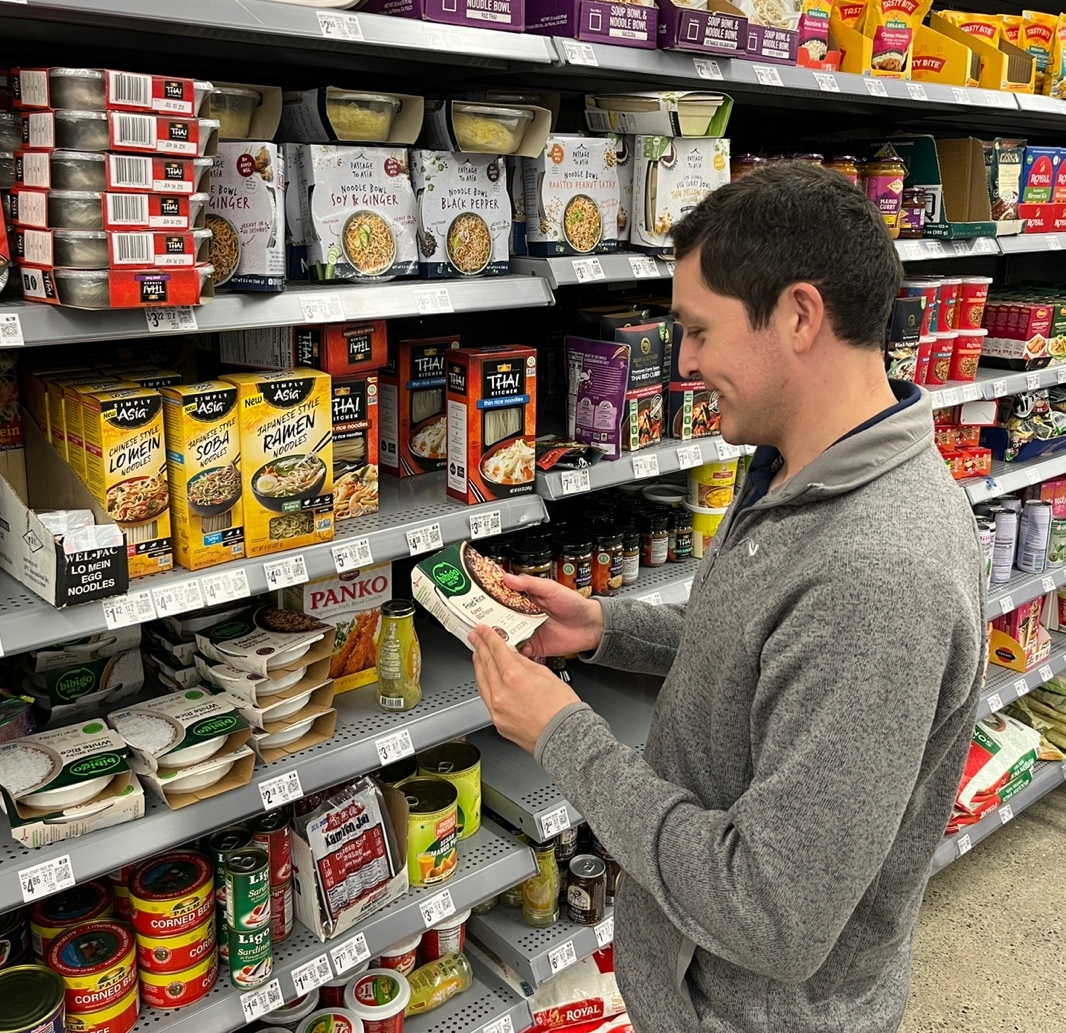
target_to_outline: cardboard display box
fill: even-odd
[[[929,15],[929,28],[944,37],[971,50],[979,62],[978,73],[978,84],[983,88],[1022,93],[1033,93],[1035,82],[1035,63],[1033,57],[1025,51],[1001,38],[993,44],[956,26],[936,12]]]
[[[648,49],[654,49],[657,45],[659,17],[658,7],[609,2],[605,0],[527,0],[527,31],[538,34],[573,38],[584,41]]]
[[[659,45],[660,49],[738,56],[747,56],[749,22],[741,10],[725,0],[708,0],[706,9],[698,10],[675,3],[671,0],[659,0]],[[757,55],[755,59],[763,59]]]
[[[923,24],[917,31],[913,46],[911,78],[918,81],[936,82],[941,84],[968,87],[978,87],[981,69],[981,58],[968,45],[946,36]]]
[[[478,28],[488,28],[501,31],[520,32],[525,30],[526,15],[525,0],[370,0],[363,9],[368,12]]]

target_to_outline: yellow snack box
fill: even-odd
[[[63,387],[63,436],[66,443],[66,461],[84,483],[86,477],[86,468],[83,437],[82,398],[86,395],[111,388],[128,387],[137,385],[114,376],[100,375],[93,380],[68,382]]]

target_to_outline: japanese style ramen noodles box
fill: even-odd
[[[375,374],[332,384],[334,477],[334,510],[336,522],[377,512],[379,508],[378,470],[378,379]]]
[[[274,372],[226,374],[223,379],[238,387],[245,546],[246,556],[258,556],[331,540],[334,532],[331,403],[331,377],[315,370],[291,370]]]
[[[239,459],[241,447],[236,385],[221,381],[207,381],[195,384],[165,387],[162,392],[175,556],[180,564],[191,571],[244,556],[242,489]]]
[[[126,541],[130,578],[169,569],[173,566],[167,466],[161,396],[157,390],[130,387],[104,390],[81,397],[87,487],[122,530]]]
[[[443,469],[447,458],[447,422],[445,398],[446,369],[445,358],[448,351],[459,347],[459,337],[437,337],[389,342],[387,363],[380,377],[380,464],[387,472],[403,477]]]
[[[447,494],[469,504],[533,492],[535,471],[536,351],[520,345],[480,349],[460,348],[447,354],[447,449],[448,457]]]

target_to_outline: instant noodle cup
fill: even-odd
[[[146,1006],[162,1010],[168,1010],[183,1007],[205,997],[215,985],[218,975],[218,961],[217,952],[213,952],[197,965],[179,972],[169,973],[140,972],[140,987],[142,1000]]]
[[[921,385],[927,384],[928,369],[931,361],[933,346],[936,340],[933,334],[920,339],[916,355],[916,362],[915,383]]]
[[[68,1009],[65,1020],[65,1033],[128,1033],[136,1024],[139,1014],[139,1000],[138,989],[135,981],[132,990],[119,1000],[97,1011],[72,1013]]]
[[[943,333],[939,332],[934,335],[935,341],[932,348],[932,354],[927,373],[926,383],[930,385],[938,385],[946,383],[950,378],[951,363],[958,332],[952,331]]]
[[[695,506],[690,503],[686,503],[686,507],[692,515],[693,537],[693,556],[700,559],[710,548],[714,537],[717,533],[728,507],[720,508],[711,508]]]
[[[950,365],[949,381],[975,381],[984,340],[988,333],[987,329],[960,329],[957,334]]]
[[[397,971],[379,968],[369,970],[351,983],[345,992],[345,1008],[362,1021],[364,1033],[402,1033],[404,1022],[404,1012],[410,1000],[411,992],[406,977]]]
[[[466,941],[466,923],[472,912],[468,910],[446,918],[431,928],[423,935],[420,951],[422,964],[427,964],[440,958],[447,954],[462,951]]]
[[[126,926],[118,922],[101,921],[75,927],[58,936],[49,947],[47,965],[63,979],[67,1014],[107,1011],[136,991],[137,975],[133,936]]]
[[[963,276],[957,304],[954,313],[954,328],[975,330],[982,327],[985,307],[992,278],[981,276]]]
[[[935,328],[935,323],[938,305],[938,292],[939,282],[931,278],[914,278],[904,280],[899,291],[899,297],[912,297],[916,296],[924,298],[921,336],[929,336]]]
[[[347,986],[370,967],[369,959],[342,975],[333,979],[319,987],[319,1003],[321,1008],[342,1008],[344,1004],[344,994]]]
[[[944,278],[939,281],[938,294],[937,320],[934,331],[940,333],[952,331],[955,326],[955,310],[961,289],[962,282],[961,278]]]
[[[416,968],[418,949],[422,939],[422,935],[417,935],[411,939],[398,943],[382,952],[378,960],[378,967],[396,971],[405,976]]]
[[[706,463],[694,468],[689,471],[688,481],[689,489],[687,501],[693,505],[705,508],[727,508],[733,500],[738,464],[736,459],[727,461]]]

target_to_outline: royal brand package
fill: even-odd
[[[380,564],[286,588],[283,598],[285,606],[333,626],[333,637],[329,671],[337,692],[343,692],[376,681],[375,654],[381,604],[392,598],[392,577],[391,564]]]
[[[447,351],[460,346],[458,336],[395,341],[389,343],[387,364],[380,377],[380,464],[387,472],[404,477],[444,468],[447,458],[447,423],[445,393]]]
[[[162,388],[174,551],[177,561],[187,569],[195,570],[244,556],[244,541],[241,475],[239,461],[241,445],[236,385],[221,381],[208,381],[195,384]]]
[[[244,612],[196,633],[198,649],[205,657],[258,676],[269,676],[271,672],[281,669],[292,670],[317,658],[319,651],[313,648],[331,630],[329,626],[302,613],[268,606],[261,606]]]
[[[219,333],[219,353],[222,364],[230,366],[280,370],[301,367],[319,369],[338,379],[375,371],[385,364],[387,352],[386,323],[382,320],[368,320],[359,322],[345,322],[317,325],[268,327]]]
[[[228,374],[223,378],[238,387],[245,544],[245,555],[256,556],[331,540],[334,532],[333,501],[333,469],[330,375],[309,369],[273,372]]]
[[[629,349],[627,345],[569,336],[564,341],[568,382],[568,424],[572,421],[573,437],[581,443],[595,445],[603,449],[607,458],[618,459],[621,452],[621,420],[625,406],[629,372]]]
[[[615,251],[618,246],[618,216],[620,196],[615,144],[610,139],[555,135],[548,138],[543,152],[538,157],[523,159],[527,246],[529,254],[542,256],[591,254]]]
[[[378,424],[378,376],[370,375],[333,383],[332,394],[334,472],[334,511],[336,520],[341,521],[377,512],[379,508]]]
[[[525,346],[502,346],[482,349],[462,348],[447,353],[447,494],[469,504],[473,504],[533,492],[535,471],[536,351]]]
[[[65,668],[56,668],[30,675],[23,681],[23,691],[32,696],[38,708],[47,717],[41,723],[69,720],[105,704],[109,705],[137,694],[144,685],[144,673],[140,649],[135,647],[113,655],[83,660]]]
[[[671,329],[672,346],[669,367],[670,371],[667,395],[667,432],[671,437],[683,440],[708,436],[718,432],[720,420],[716,393],[708,391],[702,379],[683,376],[679,366],[679,357],[684,329],[680,323],[674,322]]]
[[[250,291],[280,291],[284,289],[285,269],[285,169],[278,146],[270,142],[220,143],[211,174],[211,186],[205,226],[211,230],[210,261],[214,268],[212,278],[215,285]]]
[[[509,270],[509,249],[511,230],[511,206],[506,183],[505,165],[503,157],[430,150],[412,150],[412,177],[418,204],[419,223],[418,236],[420,273],[429,278],[481,275],[506,275]]]
[[[82,411],[87,487],[122,530],[126,541],[130,578],[172,568],[170,509],[161,394],[151,389],[119,388],[82,396]]]

